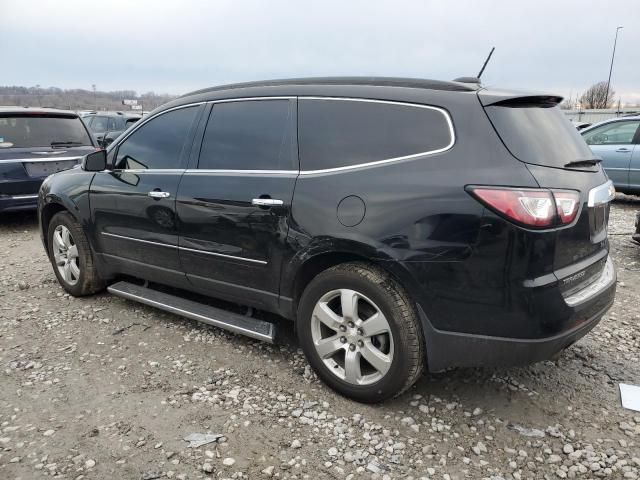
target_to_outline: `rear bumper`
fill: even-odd
[[[515,338],[491,336],[472,333],[450,332],[436,329],[429,320],[421,307],[418,307],[424,331],[427,349],[428,365],[430,371],[439,371],[453,367],[495,367],[525,365],[549,359],[581,338],[594,328],[613,303],[616,289],[616,273],[610,258],[600,278],[582,291],[565,298],[567,308],[572,309],[572,317],[578,320],[574,325],[561,332],[551,336],[540,338]]]

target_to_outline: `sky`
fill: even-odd
[[[544,91],[575,97],[596,81],[607,81],[616,26],[624,26],[619,35],[611,84],[623,103],[640,103],[640,0],[431,0],[355,1],[163,0],[0,0],[0,85],[14,85],[90,89],[93,83],[98,90],[125,90],[177,94],[220,84],[278,78],[342,75],[417,77],[448,80],[461,76],[476,76],[492,45],[497,48],[483,76],[483,84],[497,87]]]

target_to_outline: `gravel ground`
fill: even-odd
[[[610,235],[613,256],[619,270],[619,285],[615,306],[592,333],[563,353],[557,361],[540,363],[526,368],[458,370],[424,376],[407,394],[379,406],[360,405],[335,395],[312,374],[294,340],[274,347],[104,294],[78,300],[62,293],[41,246],[34,215],[2,215],[0,228],[0,478],[141,479],[171,478],[408,479],[470,479],[640,478],[640,413],[621,408],[617,383],[640,383],[640,247],[630,242],[634,212],[640,209],[639,199],[620,196],[612,208]],[[192,433],[222,434],[217,441],[193,449],[182,438]]]

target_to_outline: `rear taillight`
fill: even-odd
[[[488,207],[518,224],[535,228],[545,228],[557,225],[566,225],[571,223],[575,218],[579,208],[579,193],[575,191],[540,189],[524,189],[500,187],[468,187],[467,190],[475,197]]]

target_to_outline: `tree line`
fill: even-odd
[[[142,104],[145,111],[152,110],[176,97],[165,94],[158,94],[152,91],[138,95],[134,90],[104,91],[77,89],[63,89],[55,87],[43,88],[37,85],[32,87],[16,86],[0,86],[0,105],[13,106],[45,107],[76,110],[129,110],[130,107],[122,105],[122,99],[138,99],[138,104]]]

